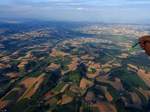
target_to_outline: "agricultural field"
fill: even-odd
[[[83,24],[56,22],[42,22],[37,24],[31,24],[27,23],[19,26],[16,24],[9,24],[10,27],[6,27],[8,24],[1,26],[0,24],[0,30],[7,29],[5,32],[0,34],[0,105],[0,112],[66,112],[66,110],[69,112],[140,112],[149,112],[150,108],[150,57],[147,56],[139,46],[131,51],[129,50],[138,38],[137,34],[140,35],[146,34],[147,29],[141,29],[141,26],[135,25],[119,25],[115,24],[107,25],[98,23],[96,24],[88,23],[90,24],[83,23]],[[123,31],[120,29],[125,28]]]

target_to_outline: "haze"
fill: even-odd
[[[0,17],[1,19],[6,18],[10,19],[13,18],[23,18],[32,19],[49,20],[70,21],[82,21],[101,22],[108,22],[129,23],[147,23],[150,18],[150,13],[149,15],[150,9],[150,1],[148,0],[5,0],[0,2]]]

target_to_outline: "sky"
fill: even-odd
[[[15,18],[28,18],[32,19],[49,20],[71,21],[81,21],[102,22],[106,22],[131,23],[135,23],[150,22],[150,0],[1,0],[0,3],[0,18],[10,18],[8,19]]]

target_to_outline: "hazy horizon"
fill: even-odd
[[[104,0],[106,1],[100,0],[91,0],[93,1],[85,0],[6,0],[0,2],[0,13],[1,13],[0,17],[1,19],[5,18],[9,19],[16,18],[14,19],[20,18],[33,19],[46,20],[67,21],[79,21],[100,22],[106,22],[111,23],[109,22],[120,23],[147,23],[150,18],[149,11],[150,13],[150,1],[146,0]]]

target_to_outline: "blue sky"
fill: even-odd
[[[27,18],[38,19],[49,20],[53,20],[78,21],[83,21],[104,22],[129,22],[133,23],[140,22],[149,22],[150,18],[150,0],[2,0],[4,1],[0,1],[0,18]]]

